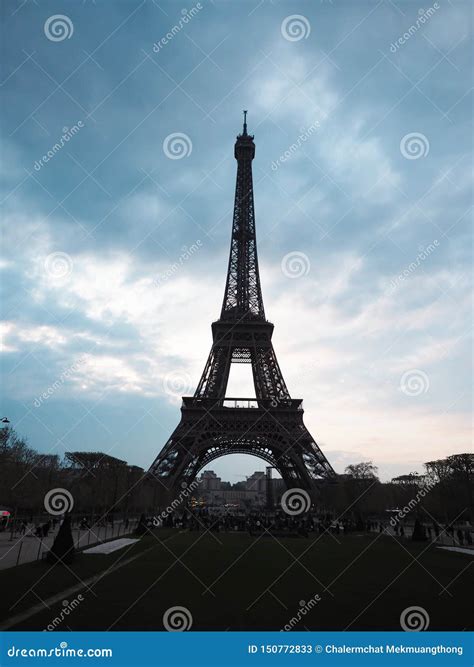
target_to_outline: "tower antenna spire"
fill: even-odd
[[[244,119],[243,128],[243,135],[247,135],[247,115],[248,111],[247,110],[243,110]]]

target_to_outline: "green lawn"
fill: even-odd
[[[298,612],[302,601],[307,602],[318,594],[320,599],[294,627],[298,630],[327,630],[352,629],[400,630],[399,614],[409,606],[423,607],[431,617],[429,629],[464,630],[468,624],[472,587],[472,556],[441,551],[423,544],[401,543],[385,535],[354,535],[333,537],[313,535],[309,538],[253,537],[247,534],[208,534],[158,530],[125,553],[119,552],[106,556],[80,555],[72,568],[75,575],[40,562],[0,573],[0,585],[3,613],[28,589],[32,588],[10,614],[23,610],[54,593],[77,583],[76,575],[83,579],[135,554],[142,554],[130,564],[108,574],[82,593],[84,599],[58,628],[77,630],[163,630],[162,616],[169,607],[185,606],[193,616],[193,630],[282,629]],[[44,629],[59,613],[62,606],[60,602],[17,625],[14,629]]]

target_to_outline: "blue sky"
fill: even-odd
[[[276,324],[274,345],[292,397],[304,399],[306,424],[339,473],[349,463],[372,458],[385,478],[420,469],[423,461],[470,449],[471,333],[472,79],[472,8],[469,2],[414,3],[393,1],[223,2],[181,3],[127,0],[3,1],[2,195],[3,255],[1,262],[3,407],[16,430],[40,451],[58,453],[80,449],[101,450],[147,468],[179,421],[179,395],[194,391],[211,345],[210,322],[218,317],[225,283],[236,167],[232,148],[244,108],[249,109],[249,129],[255,136],[254,182],[260,269],[267,317]],[[265,465],[255,459],[233,456],[211,466],[231,482]],[[248,396],[248,377],[232,374],[230,392]]]

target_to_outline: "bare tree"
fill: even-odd
[[[371,460],[367,462],[362,462],[355,464],[348,465],[345,469],[345,474],[354,479],[361,480],[378,480],[378,467],[373,464]]]

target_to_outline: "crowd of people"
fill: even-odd
[[[58,527],[62,521],[61,517],[53,517],[45,518],[41,517],[18,518],[10,521],[8,527],[9,532],[20,537],[27,537],[34,536],[43,539],[55,532],[56,527]],[[111,515],[106,517],[90,515],[84,516],[79,515],[71,517],[71,529],[83,531],[94,530],[100,527],[113,526],[119,523],[125,532],[131,525],[131,520],[127,517],[123,519],[119,519]]]
[[[247,510],[236,509],[224,511],[220,508],[194,508],[186,507],[168,514],[163,519],[163,513],[158,512],[158,516],[142,515],[139,524],[143,532],[159,527],[175,528],[192,531],[235,532],[246,532],[252,535],[296,536],[307,537],[311,534],[331,533],[335,535],[345,535],[352,532],[365,533],[385,533],[400,538],[443,543],[448,542],[453,545],[469,547],[473,545],[473,530],[470,524],[447,523],[443,525],[435,521],[423,522],[418,518],[401,521],[372,518],[368,519],[352,516],[336,517],[329,512],[310,511],[299,515],[289,515],[280,508],[272,510],[262,508]],[[46,520],[20,519],[10,522],[9,529],[19,536],[33,536],[43,539],[54,532],[60,521],[56,516]],[[71,528],[83,531],[93,530],[100,526],[114,525],[116,517],[77,516],[71,519]],[[119,521],[124,532],[135,529],[128,518]]]
[[[311,533],[321,534],[329,532],[335,535],[345,535],[353,532],[366,533],[383,532],[401,538],[408,538],[419,541],[451,541],[453,545],[469,546],[473,544],[472,526],[451,524],[442,525],[434,521],[424,523],[418,519],[401,522],[391,522],[384,519],[364,519],[360,517],[335,517],[330,513],[321,513],[312,511],[296,516],[289,515],[280,509],[276,510],[257,509],[246,511],[242,510],[221,512],[218,508],[193,509],[187,508],[169,514],[166,518],[144,517],[144,524],[149,529],[156,527],[172,527],[191,531],[236,532],[247,532],[252,535],[265,534],[308,537]]]
[[[57,519],[53,519],[42,522],[36,522],[32,519],[28,520],[22,519],[11,523],[11,530],[21,536],[34,536],[42,539],[46,538],[55,527],[58,522]]]

